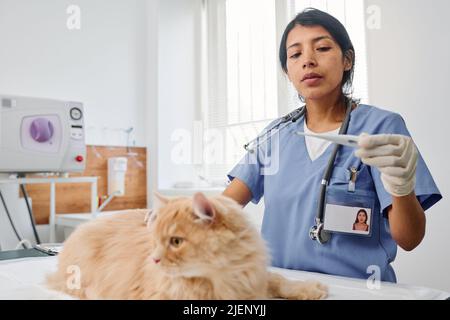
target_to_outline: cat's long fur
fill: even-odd
[[[259,299],[276,298],[299,299],[319,299],[326,296],[327,291],[324,286],[316,282],[290,281],[279,275],[267,271],[268,257],[265,245],[258,232],[248,221],[240,206],[230,199],[223,196],[207,198],[201,194],[197,194],[192,198],[162,199],[162,205],[150,216],[149,223],[145,223],[148,210],[133,210],[126,213],[100,218],[78,227],[65,243],[64,248],[60,254],[57,272],[48,277],[49,287],[83,299]],[[181,245],[175,247],[171,244],[174,237],[183,239]]]

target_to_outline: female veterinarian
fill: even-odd
[[[358,278],[369,278],[368,272],[377,266],[382,281],[396,282],[396,276],[391,264],[395,259],[398,246],[410,252],[424,239],[426,218],[424,212],[442,198],[430,172],[411,138],[404,121],[400,115],[371,106],[357,103],[348,93],[352,83],[355,61],[355,51],[345,27],[331,15],[315,9],[308,9],[297,15],[287,27],[281,41],[279,56],[282,68],[296,89],[306,106],[274,122],[255,140],[254,147],[229,174],[231,182],[224,193],[244,206],[250,202],[258,203],[264,195],[265,210],[261,232],[271,251],[272,266]],[[358,137],[356,145],[341,145],[297,133],[344,134]],[[363,234],[352,229],[356,212],[362,209],[368,213],[369,230]]]

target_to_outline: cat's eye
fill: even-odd
[[[178,237],[172,237],[170,240],[170,245],[176,248],[177,248],[182,244],[184,240],[182,238]]]

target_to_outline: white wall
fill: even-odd
[[[165,0],[159,2],[158,49],[158,155],[158,189],[171,189],[175,181],[192,181],[196,174],[192,165],[175,165],[171,155],[173,147],[177,145],[178,141],[171,141],[173,133],[177,130],[187,130],[192,134],[195,119],[198,119],[197,111],[200,105],[200,35],[201,21],[200,16],[201,0]]]
[[[450,252],[447,247],[450,243],[450,205],[448,198],[450,191],[450,170],[448,164],[450,153],[448,147],[448,125],[450,117],[448,92],[450,87],[450,38],[448,37],[450,4],[449,0],[367,0],[365,4],[379,6],[381,13],[381,30],[368,30],[369,85],[370,99],[372,104],[400,113],[405,118],[407,125],[432,173],[444,199],[427,212],[427,232],[424,242],[417,249],[410,253],[403,252],[401,248],[394,266],[397,272],[399,282],[428,286],[450,291]]]
[[[145,121],[143,115],[145,111],[145,90],[146,72],[145,65],[147,45],[146,36],[146,0],[39,0],[0,0],[0,93],[54,98],[81,101],[85,104],[86,114],[87,140],[88,144],[111,145],[126,145],[126,136],[121,129],[134,127],[135,131],[130,140],[135,142],[137,146],[145,146]],[[81,29],[70,31],[65,24],[69,16],[66,12],[69,5],[78,5],[81,10]]]
[[[145,71],[146,69],[146,98],[144,120],[145,118],[145,129],[147,145],[147,206],[152,207],[152,193],[157,190],[158,163],[158,116],[159,112],[158,107],[158,51],[159,9],[159,0],[146,0],[146,12],[147,16],[146,35],[146,41],[147,45]]]

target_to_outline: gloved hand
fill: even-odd
[[[387,192],[394,196],[399,197],[406,196],[412,193],[415,187],[418,152],[413,140],[409,137],[401,135],[386,134],[378,135],[368,135],[363,133],[359,138],[359,149],[354,153],[357,157],[361,158],[362,162],[370,166],[378,168],[381,173],[381,180]]]

